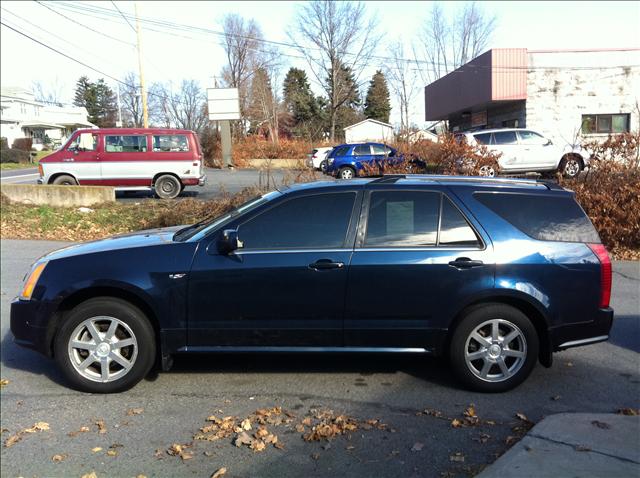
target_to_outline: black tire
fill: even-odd
[[[453,333],[449,348],[450,363],[454,373],[465,386],[472,390],[482,392],[504,392],[514,388],[524,381],[529,375],[535,366],[538,359],[539,345],[539,339],[535,328],[530,319],[520,310],[504,304],[490,303],[470,309],[461,320]],[[494,320],[500,320],[499,329],[514,332],[521,332],[518,336],[510,341],[514,349],[500,343],[500,350],[498,359],[502,358],[509,369],[513,366],[513,374],[506,377],[498,363],[494,363],[492,358],[488,360],[480,358],[468,365],[465,354],[467,348],[472,349],[476,343],[470,336],[477,328],[486,323]],[[524,354],[524,358],[502,357],[503,350],[510,352],[519,352]],[[486,363],[490,363],[486,380],[480,377],[482,370],[477,370]],[[475,353],[491,349],[476,347]],[[492,324],[486,326],[491,330]],[[490,342],[492,337],[486,337]],[[524,345],[522,341],[519,337],[523,337]]]
[[[52,182],[53,185],[77,185],[77,183],[75,179],[70,175],[62,174],[64,175],[57,176]]]
[[[327,160],[323,160],[320,164],[319,169],[323,174],[326,174],[326,169],[327,171],[328,164]]]
[[[356,177],[356,172],[354,168],[348,167],[341,167],[338,173],[338,178],[347,180],[352,179]]]
[[[170,174],[164,174],[156,179],[154,185],[154,189],[157,196],[162,199],[173,199],[177,197],[180,193],[182,189],[182,183],[174,176]]]
[[[54,340],[54,356],[63,374],[72,387],[81,391],[93,393],[115,393],[127,390],[134,386],[146,376],[154,364],[156,355],[156,338],[152,327],[148,319],[139,309],[128,302],[120,299],[108,297],[98,297],[86,301],[78,305],[65,316]],[[97,378],[93,380],[82,375],[76,370],[69,347],[70,342],[74,333],[86,320],[95,317],[109,317],[114,318],[123,323],[129,328],[137,343],[137,350],[131,367],[123,376],[107,382],[99,382]],[[117,363],[109,366],[117,370]],[[94,364],[99,363],[96,358]],[[86,351],[87,357],[90,352]]]

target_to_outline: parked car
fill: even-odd
[[[456,134],[456,139],[465,141],[471,145],[478,144],[486,146],[488,150],[502,154],[498,161],[498,170],[489,165],[482,167],[480,172],[481,176],[488,176],[492,177],[500,173],[546,172],[559,171],[567,177],[576,177],[589,163],[590,156],[585,150],[568,150],[553,144],[551,140],[546,138],[540,133],[528,129],[504,128],[461,133]]]
[[[327,156],[334,147],[320,147],[318,148],[314,148],[308,156],[308,166],[320,171],[325,172],[327,168]]]
[[[394,148],[384,144],[366,142],[368,143],[356,143],[344,144],[334,147],[327,157],[327,167],[326,174],[343,179],[351,179],[357,176],[363,169],[365,164],[370,166],[389,164],[397,164],[404,160],[403,156],[397,152]]]
[[[130,388],[147,374],[157,360],[166,371],[174,354],[214,352],[410,352],[447,356],[457,377],[471,389],[488,392],[507,391],[525,380],[538,361],[551,367],[553,352],[607,340],[614,314],[609,305],[612,266],[597,233],[571,192],[551,183],[520,180],[412,175],[301,184],[265,194],[220,217],[186,227],[149,230],[67,247],[39,258],[27,275],[21,295],[11,303],[11,330],[17,343],[54,358],[70,384],[87,392],[116,392]]]
[[[204,186],[206,179],[203,168],[203,156],[197,136],[193,131],[172,129],[107,128],[103,129],[81,129],[74,132],[65,145],[55,152],[40,160],[38,184],[70,185],[98,185],[115,186],[117,190],[153,190],[159,197],[164,199],[177,197],[186,186]]]

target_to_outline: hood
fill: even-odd
[[[175,227],[160,228],[117,235],[104,239],[72,245],[49,253],[41,257],[38,261],[53,260],[74,256],[123,249],[150,246],[173,243],[172,239],[175,232],[184,226],[173,226]]]

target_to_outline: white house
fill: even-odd
[[[357,123],[344,128],[345,134],[345,139],[346,143],[371,141],[376,142],[391,142],[394,138],[394,131],[392,125],[372,119],[367,119],[358,123]]]
[[[54,144],[61,144],[75,130],[79,128],[97,128],[86,119],[88,115],[85,107],[49,105],[36,101],[34,95],[30,90],[19,87],[3,87],[0,91],[0,136],[7,138],[10,147],[16,138],[32,138],[34,148],[42,149],[46,135]]]

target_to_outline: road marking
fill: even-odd
[[[0,181],[10,180],[19,178],[30,177],[39,177],[39,174],[37,173],[34,173],[30,174],[22,175],[8,176],[2,177],[1,176]]]

